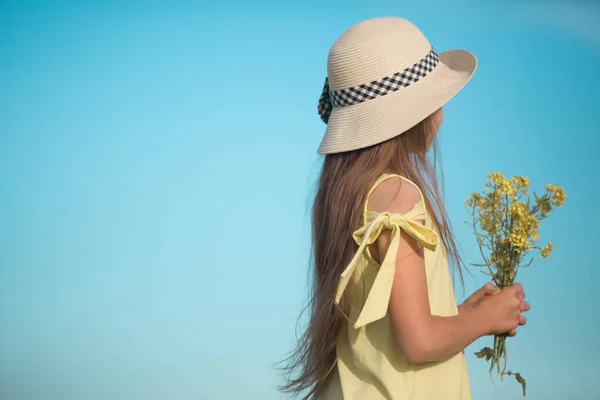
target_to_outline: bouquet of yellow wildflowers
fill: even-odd
[[[488,175],[489,180],[483,193],[473,193],[466,203],[468,211],[472,215],[474,232],[484,263],[472,265],[484,268],[484,273],[490,276],[495,285],[501,289],[514,283],[519,268],[531,266],[533,258],[526,262],[529,251],[533,249],[539,250],[543,258],[547,257],[553,249],[551,241],[541,247],[536,245],[540,235],[538,231],[541,220],[557,207],[562,206],[566,198],[566,192],[562,187],[550,184],[545,187],[545,194],[539,196],[534,193],[533,202],[529,197],[529,179],[521,174],[508,179],[502,174],[496,172]],[[515,373],[506,370],[506,335],[495,335],[493,349],[487,347],[476,353],[476,357],[491,360],[490,373],[496,366],[501,380],[504,375],[514,376],[522,386],[524,397],[526,393],[526,382],[520,373]]]

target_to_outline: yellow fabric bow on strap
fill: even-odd
[[[408,212],[404,214],[384,212],[382,213],[368,212],[367,217],[369,221],[359,229],[353,233],[353,237],[359,247],[352,260],[341,275],[335,299],[336,304],[338,304],[354,272],[358,260],[368,246],[374,243],[384,229],[391,229],[391,241],[387,253],[368,294],[362,310],[354,324],[354,328],[359,328],[384,317],[387,312],[395,270],[395,262],[400,240],[400,229],[414,238],[424,247],[433,250],[438,242],[438,236],[436,232],[420,223],[419,221],[425,221],[425,208],[423,203],[419,202]]]

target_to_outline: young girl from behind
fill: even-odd
[[[325,155],[312,214],[313,256],[313,292],[309,307],[311,319],[290,361],[289,371],[295,374],[283,389],[308,399],[331,400],[472,399],[464,349],[481,336],[495,334],[515,334],[517,326],[527,322],[521,313],[529,309],[522,286],[518,284],[500,291],[488,283],[459,306],[456,302],[449,264],[461,271],[461,260],[441,198],[435,165],[436,136],[443,118],[442,106],[464,87],[476,70],[476,56],[465,50],[452,50],[438,54],[417,27],[405,19],[388,17],[365,20],[348,29],[334,44],[329,54],[328,75],[319,103],[319,114],[328,126],[317,153]]]

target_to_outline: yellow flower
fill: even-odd
[[[485,190],[480,193],[473,192],[470,197],[465,203],[472,208],[471,212],[476,224],[476,234],[480,241],[482,248],[490,251],[489,260],[496,268],[493,276],[495,281],[500,282],[504,285],[513,281],[516,267],[522,258],[522,254],[532,249],[539,238],[540,220],[544,218],[557,206],[561,206],[566,198],[566,193],[562,187],[550,184],[545,187],[547,193],[531,202],[527,197],[530,183],[529,178],[522,175],[517,175],[508,179],[501,173],[495,172],[487,175],[488,179]],[[542,257],[546,257],[552,252],[552,243],[541,248]],[[515,252],[520,256],[515,258]]]
[[[521,175],[518,175],[511,178],[513,185],[517,192],[520,190],[524,195],[528,195],[528,191],[530,183],[529,178],[526,177]]]
[[[547,196],[545,196],[538,199],[540,200],[536,203],[540,211],[544,217],[552,210],[552,204],[550,200]]]
[[[510,205],[509,210],[511,213],[512,211],[513,216],[517,218],[522,218],[526,216],[529,212],[529,209],[527,203],[523,202],[515,202]]]
[[[550,241],[549,243],[541,248],[541,256],[544,258],[548,257],[552,251],[553,249],[553,245]]]
[[[528,188],[529,186],[529,178],[526,177],[521,175],[519,175],[512,177],[511,180],[518,189],[524,188]]]
[[[496,172],[493,173],[488,175],[488,178],[494,182],[496,184],[501,184],[505,179],[504,174]]]
[[[465,203],[466,205],[470,206],[477,205],[481,206],[484,205],[484,200],[481,195],[475,192],[474,191],[471,195],[471,198],[466,200]]]
[[[511,183],[511,181],[507,180],[505,180],[500,183],[500,185],[501,189],[507,194],[511,196],[515,194],[517,191],[517,190]]]
[[[550,200],[552,204],[552,205],[561,207],[566,199],[566,191],[561,187],[557,185],[549,184],[545,188],[546,190],[550,196]]]

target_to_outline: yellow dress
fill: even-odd
[[[349,321],[341,333],[336,346],[337,362],[327,385],[319,400],[471,400],[471,392],[464,352],[442,361],[419,364],[411,364],[397,347],[388,313],[388,307],[395,270],[395,260],[401,234],[409,234],[423,246],[430,306],[432,315],[449,316],[458,314],[446,253],[430,216],[427,212],[421,192],[421,199],[409,212],[402,214],[396,213],[367,211],[368,199],[364,208],[364,225],[352,235],[359,246],[358,251],[341,276],[336,297],[338,303],[351,278],[356,283],[353,287],[353,294],[350,300]],[[379,265],[369,254],[368,246],[374,243],[383,229],[391,229],[391,242],[383,263]],[[414,185],[411,181],[399,175],[385,174],[378,179],[369,192],[367,200],[377,185],[387,179],[396,177]]]

